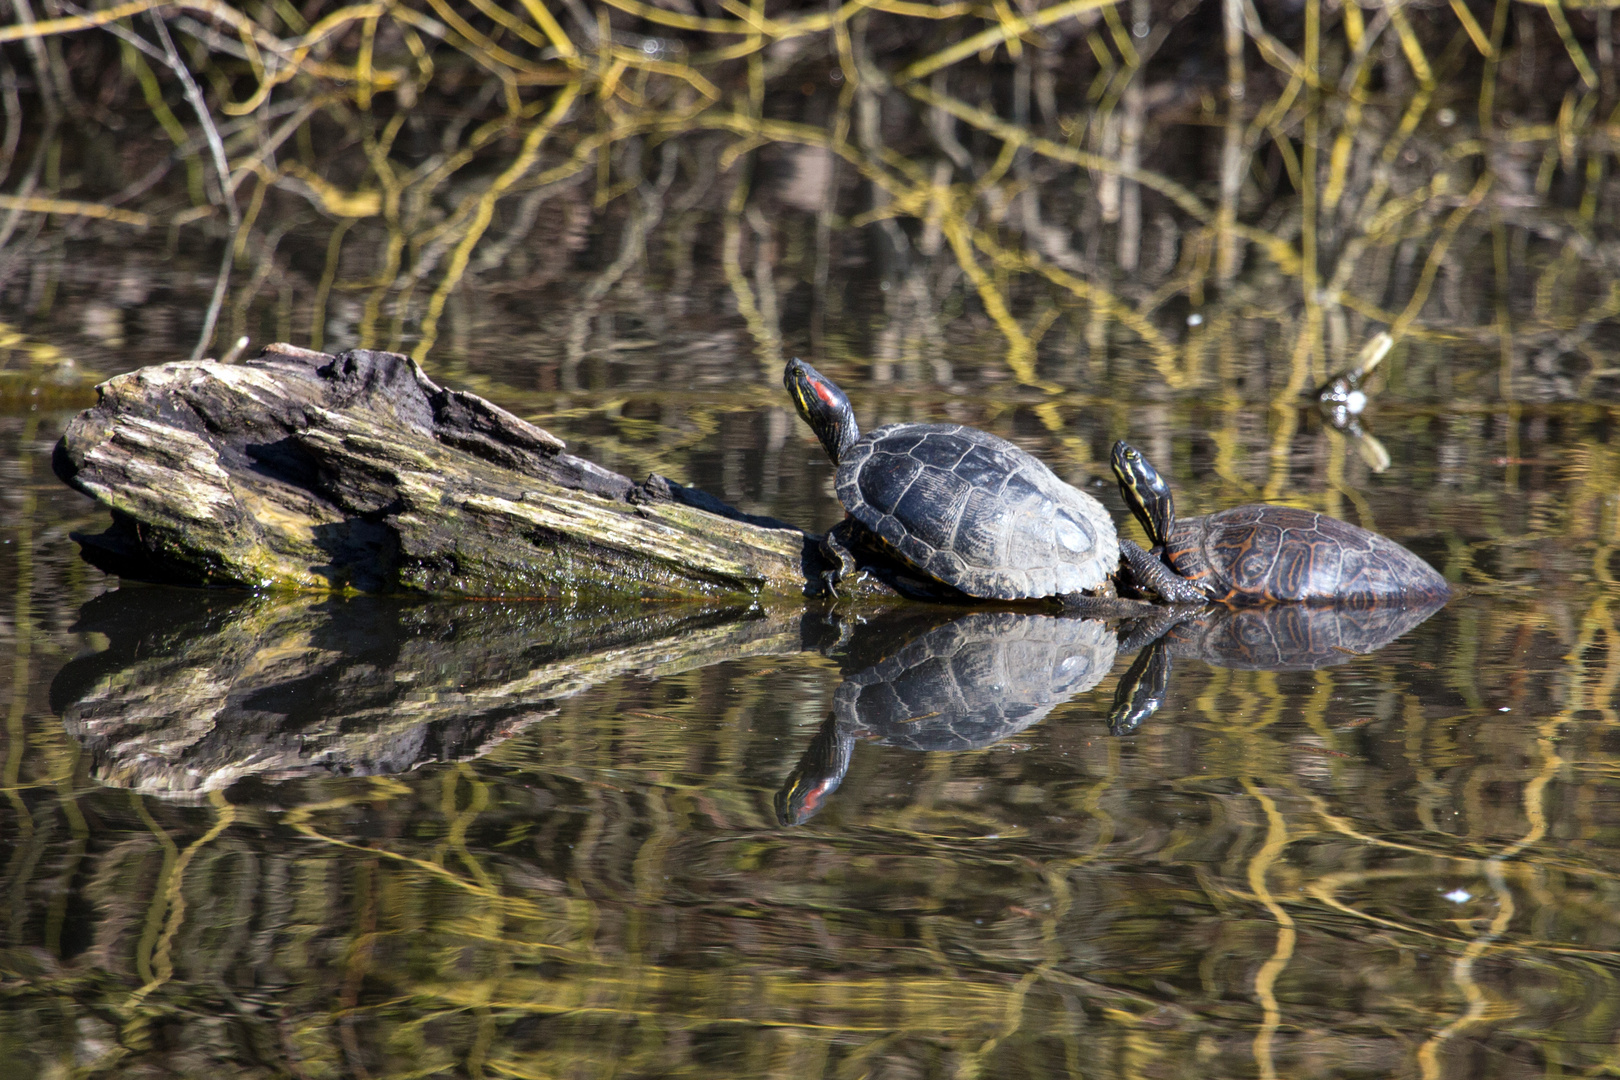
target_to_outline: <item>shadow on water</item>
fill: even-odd
[[[1258,671],[1310,671],[1343,663],[1356,656],[1374,652],[1422,624],[1448,602],[1443,597],[1353,606],[1288,604],[1262,608],[1216,608],[1193,614],[1177,611],[1144,619],[1121,631],[1121,648],[1139,652],[1120,682],[1110,716],[1110,730],[1117,735],[1132,734],[1165,703],[1174,658],[1194,659],[1222,667]]]
[[[1419,625],[1445,604],[1437,599],[1414,605],[1391,604],[1362,609],[1291,605],[1233,610],[1179,611],[1114,627],[1097,620],[1002,612],[962,615],[943,623],[908,612],[903,618],[857,625],[844,645],[844,679],[835,692],[833,710],[776,796],[777,817],[785,825],[802,825],[817,814],[845,779],[857,739],[914,750],[944,752],[982,749],[1018,734],[1076,696],[1094,688],[1113,669],[1116,649],[1141,652],[1120,680],[1107,724],[1114,735],[1132,734],[1163,705],[1169,692],[1172,656],[1200,660],[1213,665],[1257,671],[1311,671],[1376,651]]]
[[[689,604],[562,610],[549,603],[456,602],[376,597],[333,599],[133,586],[105,593],[85,604],[71,630],[105,644],[62,665],[50,686],[50,706],[82,746],[97,783],[192,801],[242,780],[387,775],[438,763],[483,757],[534,722],[557,719],[563,701],[626,677],[659,678],[759,657],[832,657],[844,675],[832,693],[833,713],[776,799],[785,824],[803,823],[841,782],[856,738],[911,750],[949,752],[982,749],[1024,731],[1110,675],[1117,651],[1139,653],[1120,681],[1111,719],[1137,685],[1144,659],[1154,659],[1155,710],[1164,704],[1173,656],[1246,672],[1309,672],[1375,652],[1431,617],[1443,602],[1358,609],[1283,605],[1269,608],[1168,610],[1165,616],[1119,622],[1007,611],[969,612],[908,604],[856,614]]]
[[[1112,667],[1117,640],[1111,628],[1096,620],[1001,612],[960,615],[943,624],[908,613],[904,619],[856,625],[844,646],[844,678],[835,693],[833,711],[775,798],[778,818],[786,825],[803,824],[815,815],[844,779],[857,738],[915,750],[942,752],[981,749],[1012,736],[1045,718],[1053,709],[1097,685]]]
[[[1357,609],[1295,606],[1186,612],[1114,626],[1099,620],[1002,611],[963,613],[907,605],[869,617],[698,605],[563,611],[550,604],[455,603],[379,598],[244,597],[205,591],[134,587],[107,593],[85,604],[72,631],[105,639],[104,650],[65,663],[51,685],[51,706],[86,753],[97,783],[170,797],[199,799],[250,777],[270,781],[312,777],[390,775],[433,764],[480,758],[536,722],[557,719],[561,701],[626,676],[656,677],[761,656],[790,656],[806,648],[836,656],[845,675],[833,695],[833,711],[775,798],[782,824],[804,824],[844,780],[857,738],[923,752],[980,750],[1022,732],[1108,676],[1120,647],[1142,651],[1120,682],[1109,722],[1114,735],[1130,733],[1165,703],[1172,656],[1254,671],[1310,671],[1375,651],[1425,621],[1442,603]]]

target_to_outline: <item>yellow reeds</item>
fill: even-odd
[[[0,194],[0,210],[37,214],[52,214],[105,220],[146,229],[153,223],[153,218],[147,214],[91,202],[32,196],[20,197]]]
[[[1015,15],[1003,8],[1005,15],[998,24],[902,69],[896,80],[903,83],[921,79],[958,61],[1016,39],[1018,35],[1068,19],[1087,11],[1114,7],[1118,0],[1063,0],[1031,15]]]
[[[459,283],[475,247],[492,220],[496,203],[520,179],[531,170],[538,156],[542,143],[566,117],[581,89],[577,82],[566,87],[557,95],[545,117],[530,129],[516,158],[480,195],[474,215],[455,249],[441,284],[434,292],[422,321],[422,333],[416,352],[419,359],[430,351],[436,339],[438,321],[448,297]]]
[[[1019,382],[1039,386],[1034,355],[1071,302],[1141,344],[1153,370],[1173,388],[1187,389],[1204,376],[1157,314],[1176,301],[1202,309],[1213,285],[1224,294],[1244,267],[1290,277],[1289,301],[1305,319],[1285,396],[1318,374],[1323,313],[1342,308],[1396,321],[1407,336],[1428,333],[1419,317],[1443,256],[1462,233],[1451,186],[1494,175],[1493,147],[1527,147],[1538,159],[1531,190],[1547,193],[1559,171],[1580,177],[1579,220],[1601,221],[1605,150],[1620,124],[1596,116],[1595,70],[1558,5],[1541,6],[1577,76],[1554,120],[1496,126],[1492,113],[1509,5],[1502,0],[1487,27],[1459,0],[1420,21],[1400,7],[1306,7],[1305,34],[1287,38],[1248,0],[1225,4],[1225,108],[1206,96],[1199,115],[1226,118],[1218,187],[1205,183],[1143,139],[1120,129],[1126,95],[1150,86],[1159,31],[1111,0],[918,4],[907,0],[858,0],[778,14],[758,0],[731,0],[704,14],[632,0],[604,0],[586,21],[555,0],[423,0],[415,5],[371,0],[301,10],[281,0],[255,14],[211,0],[136,0],[97,11],[0,28],[0,43],[127,27],[133,18],[165,14],[207,50],[232,53],[233,75],[214,80],[217,126],[240,125],[226,141],[229,198],[249,175],[258,179],[244,227],[230,238],[237,259],[246,258],[274,190],[300,195],[332,231],[362,228],[369,267],[353,279],[300,286],[301,301],[364,288],[363,337],[373,340],[389,307],[397,341],[419,327],[418,358],[431,353],[448,297],[463,285],[507,198],[595,171],[593,211],[603,213],[638,187],[640,173],[614,169],[615,155],[677,139],[688,145],[724,132],[732,140],[702,151],[724,173],[780,148],[814,147],[864,186],[857,205],[827,204],[821,226],[925,231],[1005,343],[1007,368]],[[162,81],[136,53],[130,63],[154,116],[193,175],[191,214],[151,213],[19,187],[0,211],[58,213],[128,225],[217,223],[194,148],[197,128],[165,103]],[[1449,40],[1485,57],[1478,108],[1491,132],[1457,133],[1442,155],[1449,166],[1400,181],[1423,125],[1456,123],[1434,110]],[[1040,123],[1015,111],[984,87],[984,65],[1059,71],[1042,52],[1067,46],[1049,32],[1064,25],[1097,105],[1046,98]],[[404,115],[446,83],[483,95],[445,144],[406,164],[397,151]],[[1376,300],[1354,293],[1371,264],[1413,240],[1431,253],[1408,295]],[[1072,225],[1052,232],[1054,195],[1069,184],[1099,210],[1113,264],[1094,264]],[[336,124],[356,151],[340,169],[308,142],[314,123]],[[895,57],[870,58],[863,35],[874,25],[921,43]],[[808,94],[836,85],[817,120],[770,105]],[[769,187],[753,181],[727,235],[741,243],[744,219]],[[1399,93],[1372,100],[1366,89],[1379,66],[1390,66]],[[1145,248],[1155,212],[1168,239],[1150,272]],[[971,161],[956,132],[983,140],[985,160]],[[1265,62],[1251,74],[1241,62],[1245,37]],[[1341,49],[1323,48],[1336,16],[1343,26]],[[918,140],[875,137],[882,128],[913,130]],[[1466,199],[1471,208],[1502,187],[1488,183]],[[750,307],[726,263],[740,313]],[[1139,96],[1134,122],[1155,122]]]

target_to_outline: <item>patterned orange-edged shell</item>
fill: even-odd
[[[1360,604],[1447,597],[1451,590],[1443,578],[1421,558],[1390,539],[1327,515],[1290,507],[1254,504],[1178,521],[1164,557],[1181,574],[1197,583],[1211,599],[1234,605],[1275,603],[1282,601]]]

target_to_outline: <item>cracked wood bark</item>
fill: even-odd
[[[274,344],[245,364],[171,363],[120,375],[98,387],[98,404],[74,419],[56,450],[55,469],[63,481],[110,507],[113,525],[100,535],[75,535],[87,560],[109,572],[136,579],[198,585],[375,592],[398,589],[437,594],[590,600],[803,597],[823,567],[816,537],[777,521],[746,516],[703,493],[655,476],[641,484],[566,453],[561,440],[476,396],[436,386],[408,356],[359,349],[335,356]],[[868,579],[854,591],[893,593]]]

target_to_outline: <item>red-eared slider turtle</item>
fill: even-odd
[[[1097,620],[1011,612],[983,612],[966,615],[918,634],[915,618],[899,628],[881,621],[859,627],[849,645],[850,667],[857,667],[835,691],[833,711],[776,797],[776,811],[782,824],[800,825],[818,812],[845,777],[857,737],[913,750],[946,751],[981,749],[1029,727],[1075,695],[1094,687],[1113,666],[1119,638],[1105,623]],[[862,662],[875,654],[887,654],[871,663]]]
[[[848,397],[813,367],[795,358],[786,365],[783,384],[836,467],[836,491],[854,526],[828,531],[823,549],[835,566],[823,575],[828,591],[858,568],[845,540],[891,555],[904,564],[971,597],[1004,600],[1095,593],[1110,586],[1121,556],[1113,520],[1097,500],[1060,480],[1044,464],[1005,439],[962,425],[905,423],[887,425],[861,437]]]
[[[1173,658],[1192,658],[1230,669],[1274,671],[1307,671],[1343,663],[1359,655],[1373,653],[1424,622],[1445,604],[1444,595],[1370,605],[1282,604],[1263,607],[1187,609],[1167,608],[1160,617],[1146,619],[1121,634],[1120,651],[1141,648],[1133,664],[1120,680],[1109,716],[1110,731],[1117,735],[1132,733],[1165,702]]]
[[[1205,516],[1177,520],[1168,484],[1138,450],[1121,441],[1113,446],[1112,463],[1125,502],[1146,531],[1161,560],[1154,567],[1131,562],[1135,583],[1173,602],[1217,601],[1236,606],[1291,602],[1337,603],[1363,606],[1385,602],[1443,599],[1451,595],[1448,584],[1432,567],[1401,545],[1367,530],[1320,513],[1269,504],[1246,505]]]

